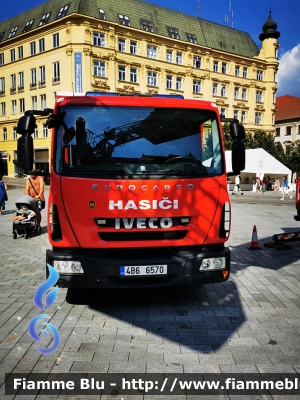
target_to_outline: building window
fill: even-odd
[[[222,63],[222,73],[225,74],[227,73],[227,63],[223,62]]]
[[[173,61],[173,51],[171,50],[166,50],[166,61],[172,63]]]
[[[241,111],[241,123],[246,123],[246,111]]]
[[[300,132],[300,125],[298,125],[298,131],[297,133],[299,136]]]
[[[182,90],[182,79],[181,77],[177,77],[176,80],[176,90]]]
[[[1,104],[1,116],[5,116],[6,114],[6,104],[7,103],[3,102]]]
[[[18,75],[18,92],[23,92],[24,90],[24,74],[23,72],[19,72]]]
[[[65,16],[69,7],[69,5],[64,5],[66,6],[61,7],[57,15],[56,19],[57,19],[61,18]]]
[[[226,97],[226,93],[227,89],[226,85],[221,85],[221,95],[222,97]]]
[[[38,129],[36,126],[34,130],[33,137],[34,139],[38,138]]]
[[[157,59],[157,48],[156,46],[148,45],[147,48],[147,56],[148,58]]]
[[[147,85],[152,86],[157,86],[157,73],[153,72],[149,72],[148,70],[147,77]]]
[[[4,53],[0,53],[0,66],[4,65]]]
[[[101,47],[105,47],[105,34],[97,32],[93,32],[93,45]]]
[[[30,45],[30,54],[31,56],[36,54],[36,44],[35,42],[31,42]]]
[[[2,97],[5,93],[5,78],[3,77],[1,78],[0,79],[0,94]]]
[[[126,74],[126,70],[125,66],[119,66],[118,69],[118,79],[121,81],[123,81],[127,80],[125,78]]]
[[[263,92],[261,91],[256,91],[256,102],[263,102]]]
[[[166,78],[166,88],[168,89],[172,89],[172,77],[171,75],[167,75]]]
[[[187,38],[190,43],[192,43],[197,44],[197,40],[195,35],[190,33],[187,33]]]
[[[182,65],[183,63],[183,54],[181,52],[177,52],[176,55],[176,62],[178,65]]]
[[[275,136],[278,137],[280,136],[280,128],[281,127],[275,129]]]
[[[20,99],[19,100],[19,112],[22,113],[25,111],[25,100],[26,99],[22,98]]]
[[[214,72],[218,72],[219,64],[219,62],[217,61],[213,61],[213,70]]]
[[[127,51],[126,50],[126,44],[125,39],[119,38],[118,41],[118,51],[123,52]]]
[[[242,100],[247,100],[247,89],[243,88],[242,91]]]
[[[10,38],[14,37],[18,28],[18,26],[12,28],[8,37],[9,38]]]
[[[23,46],[19,46],[18,49],[18,58],[19,60],[23,59]]]
[[[243,78],[248,78],[248,68],[247,67],[243,67]]]
[[[240,76],[240,66],[237,66],[236,64],[235,69],[235,76],[239,76],[238,77]]]
[[[35,110],[37,109],[37,96],[32,96],[31,101],[32,105],[32,109]]]
[[[16,74],[12,74],[11,77],[11,82],[10,93],[12,94],[16,93]]]
[[[143,30],[149,32],[153,32],[153,28],[152,23],[151,21],[141,19],[141,26]]]
[[[260,112],[256,112],[255,115],[255,124],[261,125],[262,123],[262,114]]]
[[[105,11],[104,10],[99,8],[99,18],[102,20],[106,20]]]
[[[212,95],[215,96],[219,95],[218,94],[218,85],[217,83],[213,83],[212,91]]]
[[[226,117],[226,109],[225,108],[221,108],[220,110],[220,114],[224,117]]]
[[[37,87],[37,83],[36,68],[34,68],[30,70],[30,88],[32,89]]]
[[[22,32],[24,33],[25,32],[29,31],[31,28],[33,24],[34,20],[34,19],[31,20],[26,22],[25,26]]]
[[[44,87],[46,83],[45,82],[45,66],[41,66],[40,68],[39,66],[39,87]]]
[[[130,41],[130,54],[132,54],[136,55],[137,53],[137,42],[135,41]]]
[[[45,40],[43,37],[41,40],[40,38],[38,42],[39,46],[39,53],[44,52],[45,50]]]
[[[239,111],[238,110],[234,110],[233,115],[235,120],[236,118],[238,121],[239,117]]]
[[[59,83],[60,81],[60,64],[59,62],[55,62],[54,64],[53,62],[53,83]]]
[[[105,77],[105,62],[95,61],[93,61],[93,75],[101,77]]]
[[[167,27],[167,30],[170,38],[179,39],[180,39],[179,36],[178,29],[176,28],[171,27]]]
[[[201,68],[202,62],[202,58],[198,56],[194,56],[193,59],[193,67],[196,68]]]
[[[45,25],[48,21],[51,13],[47,13],[43,15],[39,24],[39,26]]]
[[[16,100],[12,100],[12,114],[16,114],[17,112],[17,101]]]
[[[119,19],[119,23],[126,26],[130,26],[130,21],[129,17],[125,15],[120,14],[118,15]]]
[[[3,141],[7,141],[7,128],[3,128],[2,131],[3,137]]]
[[[135,68],[130,68],[130,82],[135,83],[137,83],[137,69]]]
[[[46,108],[46,94],[42,94],[41,96],[40,94],[40,105],[42,110]]]
[[[15,127],[13,127],[13,140],[17,140],[17,128]]]
[[[234,99],[239,99],[239,89],[240,91],[239,87],[234,87]]]
[[[291,126],[287,126],[286,129],[286,133],[287,137],[289,135],[291,135]]]
[[[42,132],[43,138],[48,138],[48,128],[46,124],[43,124]]]
[[[201,81],[199,80],[193,80],[193,93],[201,93]]]
[[[6,32],[1,32],[0,35],[0,42],[1,42],[5,33]]]
[[[53,41],[53,48],[55,48],[59,47],[59,33],[54,34],[52,35]]]
[[[11,49],[10,52],[10,62],[14,62],[15,60],[15,49]]]
[[[263,79],[263,71],[261,70],[257,70],[256,78],[258,81],[262,81]]]

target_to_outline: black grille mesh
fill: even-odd
[[[176,231],[167,231],[145,232],[102,232],[98,233],[101,240],[108,241],[133,241],[156,240],[175,240],[182,239],[187,235],[187,230],[178,230]]]

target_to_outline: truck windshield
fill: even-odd
[[[56,172],[62,175],[84,177],[146,179],[160,178],[195,177],[203,177],[220,175],[223,171],[222,156],[217,116],[213,111],[197,109],[169,108],[76,106],[66,106],[60,108],[58,112],[62,114],[64,123],[56,130],[55,141],[55,159],[54,163]]]

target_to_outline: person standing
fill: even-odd
[[[30,196],[37,200],[45,201],[44,194],[44,180],[42,176],[31,175],[26,181],[25,194]],[[40,226],[41,222],[41,212],[37,205],[35,212],[36,212],[36,226],[37,230]]]
[[[289,186],[287,176],[284,176],[284,179],[282,189],[282,198],[281,196],[280,200],[284,200],[285,195],[289,196],[290,198],[291,199],[292,199],[292,195],[289,194]]]
[[[280,180],[278,176],[275,181],[274,188],[275,195],[276,194],[278,194],[280,187]]]
[[[237,187],[237,192],[238,192],[242,195],[245,193],[242,193],[240,186],[241,179],[239,175],[238,174],[235,178],[235,186],[232,192],[233,196],[235,194],[234,191],[235,187]]]
[[[259,177],[256,177],[256,194],[257,196],[260,191],[261,193],[261,181]]]
[[[0,176],[0,215],[2,215],[2,211],[5,209],[5,205],[6,193],[7,187],[6,183],[2,180],[2,176]]]

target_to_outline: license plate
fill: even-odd
[[[146,266],[145,265],[141,266],[120,266],[120,277],[128,277],[147,276],[156,276],[167,275],[167,265],[150,265]]]

